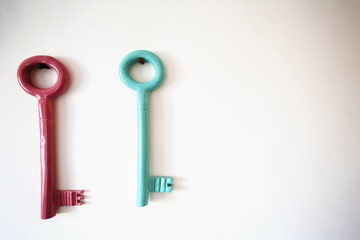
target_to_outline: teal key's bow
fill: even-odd
[[[171,192],[172,188],[172,177],[158,177],[150,176],[149,169],[149,142],[149,94],[163,83],[165,75],[165,68],[159,57],[148,51],[142,50],[138,50],[128,54],[122,61],[119,67],[119,74],[122,81],[130,88],[136,91],[137,95],[138,119],[138,168],[137,191],[137,206],[142,207],[148,205],[149,193],[152,192]],[[130,67],[136,63],[139,58],[141,62],[144,60],[152,64],[155,70],[155,75],[153,79],[147,82],[137,82],[129,74]]]

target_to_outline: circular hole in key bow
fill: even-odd
[[[31,76],[31,80],[36,87],[44,89],[52,87],[56,82],[57,80],[57,74],[54,69],[43,67],[40,66],[39,68],[32,71]]]
[[[155,75],[155,71],[153,65],[150,63],[145,61],[144,64],[136,63],[130,67],[129,72],[131,76],[135,81],[140,82],[147,82],[153,79]]]

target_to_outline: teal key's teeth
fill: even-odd
[[[165,192],[170,193],[172,190],[172,177],[162,177],[156,176],[158,177],[150,176],[150,192]]]

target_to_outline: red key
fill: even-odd
[[[61,62],[54,58],[49,56],[34,56],[23,61],[20,65],[17,73],[18,77],[18,81],[23,89],[28,93],[38,99],[40,126],[40,142],[41,176],[41,219],[47,219],[56,215],[56,208],[60,206],[67,206],[82,205],[84,197],[82,194],[84,190],[72,190],[60,191],[56,190],[55,147],[54,124],[54,98],[58,96],[65,91],[69,83],[69,74],[67,69]],[[36,87],[31,80],[31,75],[32,71],[41,68],[51,68],[56,71],[58,77],[56,82],[52,87],[44,89]]]

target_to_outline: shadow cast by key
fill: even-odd
[[[173,82],[175,78],[179,78],[179,74],[181,71],[181,65],[176,63],[173,57],[161,52],[160,56],[164,64],[166,72],[165,81],[161,87],[150,94],[150,176],[171,176],[174,168],[174,151],[173,147],[174,131],[174,110],[171,96],[166,89],[170,89],[174,84],[180,84]],[[166,194],[150,193],[150,201],[156,201],[171,198],[171,195]],[[179,179],[181,183],[181,178],[177,177],[173,177],[173,184],[172,191],[185,189],[182,184],[177,182]]]
[[[56,173],[57,189],[60,190],[73,188],[74,172],[74,165],[70,163],[76,161],[76,159],[71,159],[70,147],[72,136],[75,133],[71,131],[71,118],[69,108],[77,105],[73,104],[72,99],[68,96],[70,96],[82,87],[83,72],[81,71],[82,67],[76,62],[70,59],[61,57],[60,59],[68,69],[70,76],[70,83],[68,88],[64,94],[60,98],[56,100],[55,115],[56,122],[55,127],[56,138],[55,142],[56,154]],[[76,211],[76,209],[71,207],[59,207],[56,213],[62,213]],[[89,204],[89,190],[84,190],[83,196],[85,197],[83,201],[85,204]],[[76,189],[82,189],[77,187],[76,187]]]

